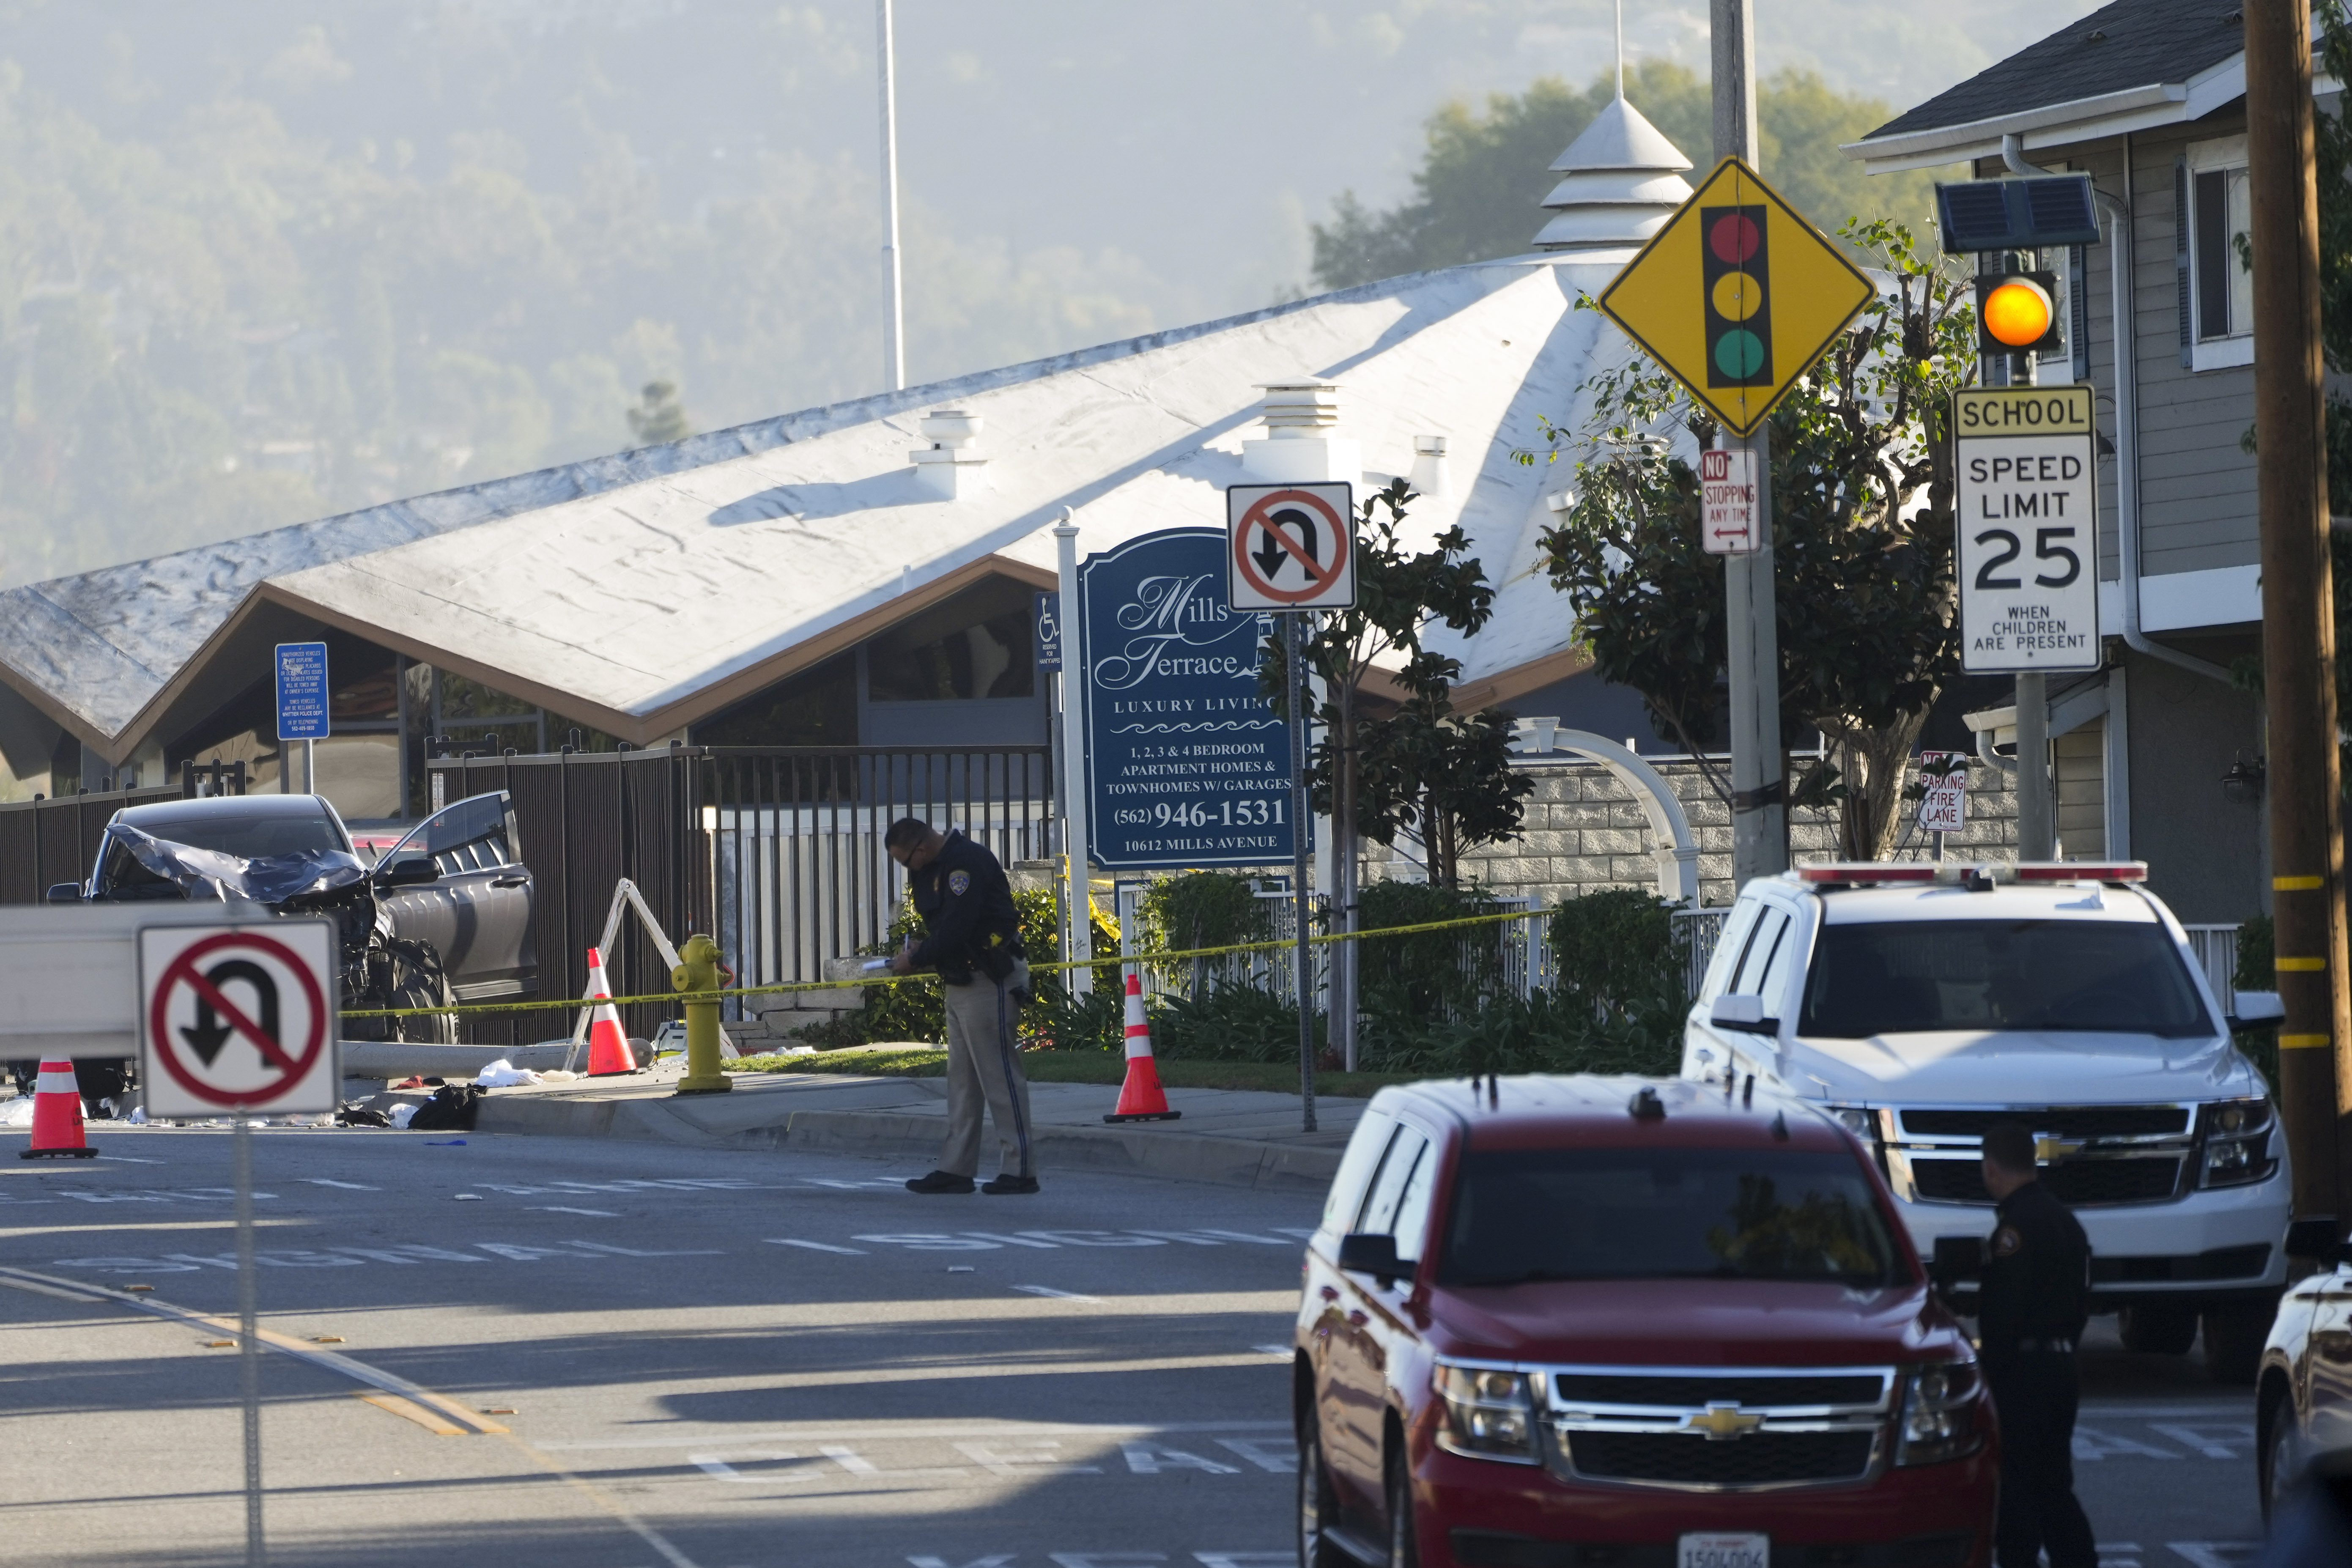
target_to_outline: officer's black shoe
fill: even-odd
[[[925,1176],[908,1180],[905,1184],[910,1192],[928,1194],[969,1194],[974,1191],[975,1184],[971,1177],[936,1170]]]
[[[982,1185],[980,1190],[990,1194],[1025,1194],[1037,1193],[1040,1189],[1037,1178],[1002,1174]]]

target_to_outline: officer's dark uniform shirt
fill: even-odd
[[[976,970],[999,980],[1011,972],[1011,959],[1024,955],[1018,937],[1019,919],[1005,872],[995,856],[958,831],[950,831],[935,858],[910,878],[915,908],[925,922],[927,935],[911,955],[916,967],[933,967],[950,984],[971,983]]]
[[[2015,1354],[2022,1343],[2046,1347],[2053,1342],[2075,1342],[2087,1320],[2087,1272],[2090,1247],[2083,1228],[2064,1205],[2038,1180],[2024,1184],[2000,1202],[1980,1289],[1979,1321],[1983,1352],[1989,1356]]]

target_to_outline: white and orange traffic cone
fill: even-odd
[[[1107,1122],[1179,1119],[1181,1113],[1170,1109],[1157,1074],[1140,984],[1139,972],[1131,968],[1127,974],[1125,1041],[1127,1061],[1126,1073],[1116,1111],[1105,1117]]]
[[[31,1138],[28,1147],[20,1152],[20,1158],[63,1157],[93,1158],[97,1152],[87,1144],[83,1132],[82,1103],[71,1059],[43,1059],[36,1085]]]
[[[593,947],[589,951],[589,999],[593,1005],[587,1075],[591,1077],[634,1073],[638,1068],[613,1002],[600,950]]]

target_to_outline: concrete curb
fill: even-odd
[[[791,1110],[782,1121],[726,1130],[709,1127],[666,1099],[577,1100],[546,1095],[492,1095],[481,1101],[477,1131],[611,1138],[709,1147],[936,1158],[945,1129],[941,1114],[882,1110]],[[1081,1169],[1244,1186],[1269,1191],[1321,1192],[1337,1171],[1341,1152],[1166,1130],[1164,1123],[1147,1128],[1082,1128],[1041,1123],[1034,1135],[1043,1171]]]

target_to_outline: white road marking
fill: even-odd
[[[749,1476],[742,1474],[719,1454],[707,1453],[689,1455],[689,1461],[718,1480],[755,1485],[771,1480],[797,1481],[809,1479],[814,1472],[805,1469],[769,1472]],[[791,1451],[752,1451],[729,1450],[733,1459],[748,1462],[793,1460],[802,1457]]]
[[[1209,1460],[1185,1451],[1130,1441],[1119,1445],[1130,1474],[1159,1475],[1169,1469],[1184,1468],[1197,1469],[1210,1475],[1235,1475],[1241,1472],[1234,1467]]]
[[[54,1196],[96,1205],[124,1203],[159,1203],[189,1200],[210,1202],[227,1202],[236,1198],[235,1189],[229,1187],[174,1189],[125,1189],[103,1192],[91,1189],[64,1188],[50,1189]],[[276,1199],[276,1194],[257,1191],[251,1195],[257,1201]]]
[[[966,1232],[960,1234],[975,1239],[996,1242],[1003,1245],[1045,1249],[1056,1249],[1058,1243],[1031,1238],[1035,1233],[1024,1235],[1004,1235],[997,1233]]]
[[[1035,1438],[1021,1440],[1023,1447],[1015,1448],[959,1441],[951,1446],[983,1468],[1006,1479],[1026,1479],[1043,1475],[1101,1474],[1100,1467],[1070,1465],[1046,1450],[1058,1450],[1062,1446],[1058,1439]]]
[[[855,1235],[852,1239],[880,1245],[893,1245],[923,1251],[964,1251],[998,1249],[1000,1243],[945,1233],[884,1233]]]
[[[2233,1460],[2252,1452],[2255,1439],[2254,1424],[2244,1420],[2193,1423],[2151,1423],[2151,1429],[2211,1459]]]
[[[901,1426],[888,1423],[865,1424],[847,1423],[746,1434],[707,1435],[691,1437],[636,1437],[556,1442],[539,1445],[549,1450],[709,1448],[718,1440],[760,1444],[816,1444],[853,1437],[865,1442],[904,1442],[1002,1437],[1028,1438],[1041,1435],[1062,1436],[1108,1442],[1125,1436],[1259,1431],[1288,1433],[1292,1428],[1289,1421],[1240,1419],[1229,1421],[1131,1424],[1006,1423],[974,1422],[950,1426]],[[1286,1459],[1277,1464],[1247,1454],[1248,1443],[1220,1442],[1265,1468],[1289,1470],[1296,1467]],[[1286,1457],[1292,1448],[1286,1438],[1277,1443],[1270,1440],[1255,1446],[1280,1448]],[[819,1448],[828,1457],[837,1457],[831,1447]]]
[[[1291,1568],[1297,1562],[1296,1552],[1195,1552],[1192,1556],[1205,1568]]]
[[[2073,1437],[2073,1458],[2077,1461],[2099,1461],[2117,1455],[2164,1460],[2178,1460],[2180,1455],[2099,1429],[2078,1425]]]
[[[880,1473],[877,1468],[859,1455],[855,1448],[841,1445],[823,1445],[818,1451],[825,1458],[831,1459],[850,1474],[869,1476]]]
[[[383,1190],[377,1187],[327,1178],[302,1178],[306,1184],[345,1190],[371,1192]]]
[[[1284,1359],[1291,1359],[1295,1353],[1295,1347],[1289,1344],[1268,1343],[1251,1347],[1263,1353]]]
[[[2251,1542],[2175,1542],[2167,1543],[2168,1550],[2183,1558],[2198,1568],[2244,1568],[2262,1550],[2262,1543]]]
[[[612,1244],[573,1239],[568,1245],[593,1252],[637,1258],[712,1256],[725,1256],[725,1249],[689,1249],[655,1250],[640,1249]]]
[[[551,1212],[594,1217],[619,1217],[616,1212],[564,1205],[530,1205],[534,1212]]]
[[[154,1165],[160,1165],[167,1163],[163,1161],[102,1152],[98,1157],[102,1163],[130,1163]]]
[[[1060,1568],[1141,1568],[1141,1565],[1167,1562],[1166,1554],[1148,1552],[1054,1552],[1047,1555]]]
[[[768,1244],[785,1246],[834,1254],[855,1256],[868,1256],[865,1250],[814,1241],[795,1238],[766,1238]]]
[[[1294,1442],[1240,1438],[1217,1438],[1217,1445],[1234,1453],[1266,1472],[1296,1474],[1297,1466],[1296,1447]]]
[[[1064,1290],[1042,1285],[1018,1284],[1011,1288],[1017,1291],[1043,1298],[1066,1300],[1100,1304],[1102,1298]]]
[[[969,1563],[958,1565],[949,1563],[946,1559],[934,1556],[910,1556],[906,1560],[915,1568],[1000,1568],[1013,1561],[1013,1553],[1002,1553],[977,1558]]]

